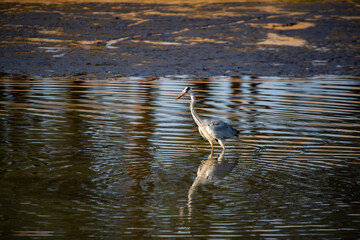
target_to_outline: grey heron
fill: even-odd
[[[201,119],[197,114],[194,106],[196,101],[195,95],[193,91],[190,87],[185,87],[181,94],[177,96],[176,100],[180,98],[189,92],[191,98],[190,109],[193,118],[198,127],[200,134],[203,138],[208,140],[210,144],[212,149],[211,154],[214,150],[213,142],[217,141],[225,151],[225,140],[229,138],[238,137],[239,131],[232,127],[226,123],[220,120],[214,119]]]

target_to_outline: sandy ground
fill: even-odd
[[[21,3],[11,2],[2,2],[0,20],[1,27],[0,62],[0,75],[45,76],[92,76],[101,77],[124,76],[137,76],[191,75],[201,77],[207,77],[217,75],[294,76],[299,77],[323,75],[346,75],[359,76],[360,24],[360,3],[355,1],[243,1],[236,2],[218,1],[205,2],[197,1],[173,2],[159,1],[115,2],[67,2],[56,4],[50,4],[46,1],[31,3],[25,1]]]

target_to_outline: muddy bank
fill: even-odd
[[[1,2],[0,29],[1,38],[0,51],[0,72],[4,75],[10,74],[32,76],[67,76],[94,75],[98,77],[125,76],[129,75],[154,76],[185,74],[203,77],[218,75],[244,75],[293,76],[336,75],[359,75],[360,23],[360,11],[359,4],[343,1],[316,2],[250,1],[251,2],[178,3],[174,4],[152,3],[70,3],[54,4]]]

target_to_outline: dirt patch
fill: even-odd
[[[164,5],[161,1],[142,3],[129,3],[112,1],[108,3],[89,2],[79,3],[66,2],[59,4],[35,3],[1,3],[0,27],[0,73],[33,76],[63,76],[94,75],[101,77],[142,75],[147,76],[180,75],[188,74],[203,77],[218,75],[308,76],[321,75],[359,75],[360,26],[359,22],[360,8],[354,3],[342,1],[287,2],[279,1],[200,2],[176,2]]]

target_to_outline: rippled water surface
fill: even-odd
[[[1,159],[0,198],[1,238],[6,239],[132,239],[189,237],[209,239],[238,237],[245,239],[302,239],[306,237],[326,239],[354,239],[359,237],[360,225],[360,120],[360,79],[348,77],[318,77],[306,79],[212,77],[205,80],[186,76],[171,76],[160,78],[146,78],[140,77],[104,79],[80,78],[67,79],[57,78],[34,79],[1,77],[0,86],[0,153]],[[228,140],[226,153],[221,155],[221,148],[217,144],[214,156],[210,156],[210,146],[199,134],[189,112],[189,97],[174,100],[186,85],[193,87],[197,97],[197,110],[200,115],[223,119],[241,131],[239,139]]]

